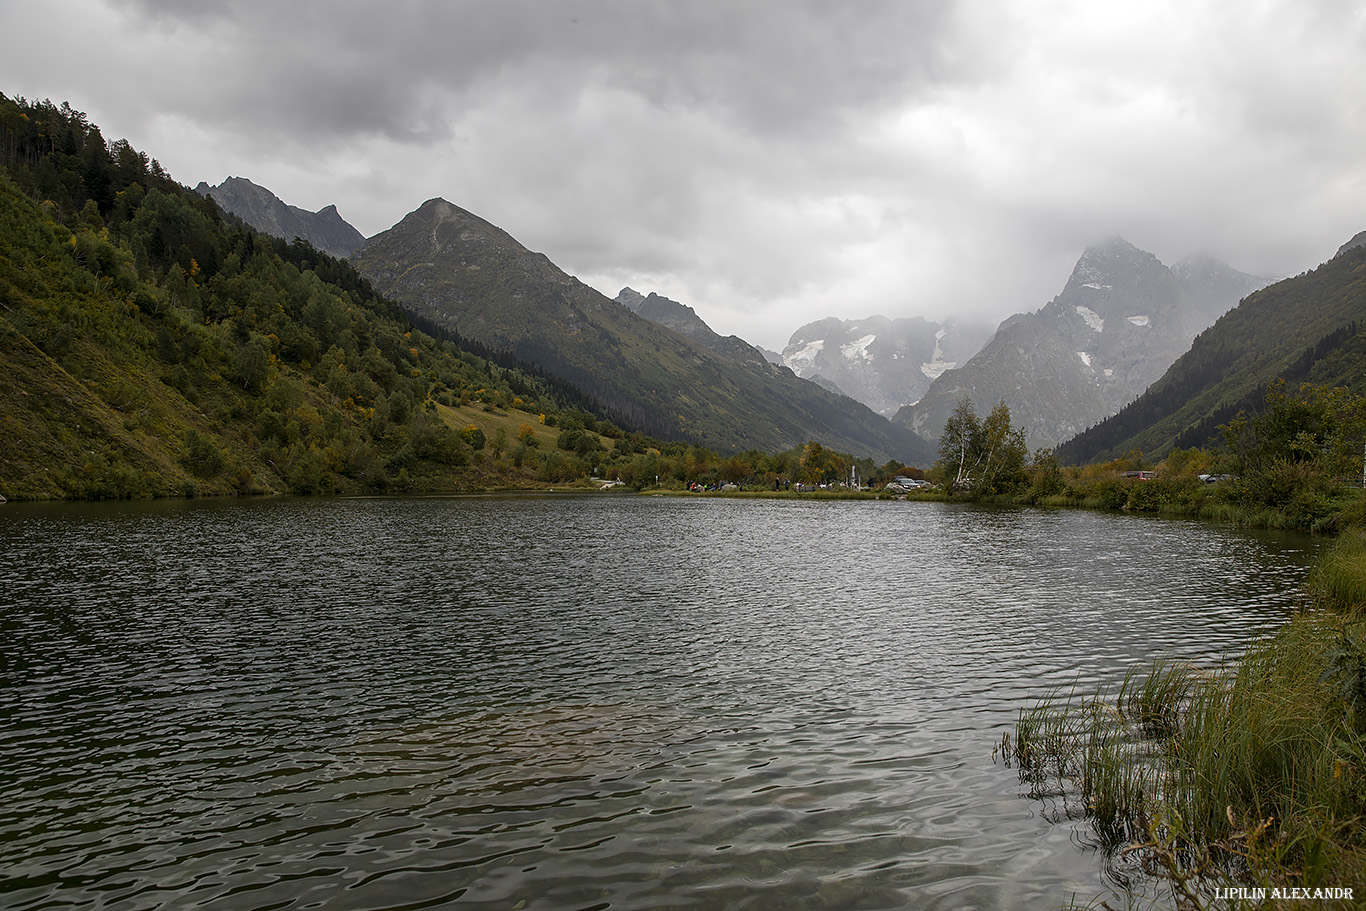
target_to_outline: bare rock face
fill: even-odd
[[[1025,428],[1031,447],[1055,446],[1117,412],[1157,380],[1190,345],[1195,336],[1252,291],[1269,283],[1206,257],[1191,257],[1169,268],[1152,255],[1116,236],[1085,250],[1062,292],[1040,310],[1007,318],[986,346],[962,366],[939,376],[917,404],[901,410],[893,419],[928,439],[936,439],[950,413],[965,396],[983,413],[1002,400],[1009,406],[1014,423]]]
[[[991,331],[988,325],[943,324],[918,317],[893,319],[879,315],[860,320],[825,319],[802,326],[792,335],[782,355],[783,363],[799,376],[831,386],[887,416],[920,399],[937,376],[969,359],[989,339]]]
[[[1366,246],[1366,231],[1362,231],[1355,235],[1338,249],[1336,256],[1340,256],[1344,254],[1348,251],[1357,247]]]
[[[202,181],[194,190],[202,196],[212,197],[219,206],[264,233],[287,240],[302,238],[319,250],[338,258],[346,258],[365,241],[358,230],[342,219],[334,204],[312,213],[285,203],[269,190],[241,177],[229,177],[215,188]]]

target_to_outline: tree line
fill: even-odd
[[[1295,385],[1280,377],[1263,390],[1254,409],[1239,411],[1217,427],[1217,438],[1202,446],[1176,447],[1155,458],[1136,449],[1109,461],[1064,467],[1049,449],[1027,453],[1023,430],[1012,426],[1008,408],[1000,402],[985,419],[978,418],[972,402],[965,398],[954,411],[939,440],[938,459],[930,475],[950,497],[1235,518],[1260,525],[1321,531],[1366,520],[1366,398],[1343,386],[1305,382]]]

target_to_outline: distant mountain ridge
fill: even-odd
[[[1366,230],[1356,234],[1339,248],[1336,255],[1340,256],[1352,249],[1362,246],[1366,246]]]
[[[1241,273],[1209,257],[1189,257],[1170,267],[1117,236],[1085,249],[1062,292],[1040,310],[1007,318],[987,344],[962,367],[947,371],[935,380],[920,402],[899,412],[893,419],[931,440],[937,437],[951,411],[966,396],[983,412],[1004,400],[1018,426],[1024,426],[1031,447],[1054,446],[1112,415],[1141,394],[1187,349],[1195,335],[1267,280]]]
[[[864,403],[889,418],[902,407],[920,400],[938,375],[968,360],[991,336],[991,327],[964,322],[941,323],[918,317],[890,319],[881,315],[859,320],[843,320],[832,317],[807,324],[794,331],[782,355],[783,362],[799,376],[822,383]]]
[[[644,294],[625,286],[614,299],[636,314],[675,331],[697,342],[710,350],[742,363],[756,364],[769,362],[762,350],[750,344],[737,336],[721,336],[696,314],[693,308],[652,292]]]
[[[317,249],[339,258],[346,258],[365,241],[363,235],[341,217],[333,204],[313,213],[285,203],[269,190],[241,177],[229,177],[216,187],[201,181],[194,191],[203,196],[211,196],[219,206],[264,233],[287,240],[297,237],[305,239]]]
[[[1345,387],[1366,394],[1366,232],[1362,232],[1316,269],[1257,290],[1196,337],[1188,351],[1132,403],[1057,448],[1059,458],[1074,464],[1123,456],[1136,449],[1159,460],[1175,448],[1203,447],[1219,440],[1219,428],[1241,412],[1256,413],[1262,409],[1268,384],[1282,378],[1293,387],[1303,382]]]
[[[644,318],[560,270],[543,254],[532,252],[495,225],[444,200],[432,198],[391,228],[371,238],[349,258],[376,288],[420,318],[535,365],[576,385],[614,412],[657,437],[691,440],[719,450],[759,449],[777,452],[813,440],[851,454],[924,463],[933,448],[855,401],[832,394],[757,356],[744,362],[716,352],[681,333]]]

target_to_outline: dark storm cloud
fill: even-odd
[[[211,2],[48,0],[44,4],[0,6],[0,27],[10,34],[61,34],[61,41],[15,43],[0,60],[0,91],[68,99],[106,129],[152,151],[184,182],[247,175],[294,204],[316,209],[332,202],[367,235],[384,229],[429,197],[441,195],[484,216],[610,295],[625,283],[690,302],[719,329],[779,347],[796,324],[823,316],[1005,314],[1038,307],[1058,291],[1085,243],[1118,232],[1166,260],[1203,251],[1262,275],[1310,268],[1366,224],[1366,115],[1358,86],[1366,83],[1366,13],[1354,3],[1265,2],[1233,8],[1214,0],[1096,3],[1075,0],[923,2],[698,2],[694,0],[502,0],[498,2]]]
[[[184,4],[167,0],[137,0],[119,7],[142,26],[170,31],[219,58],[218,77],[165,88],[202,97],[216,114],[335,135],[373,131],[401,141],[431,139],[450,130],[450,114],[494,85],[524,85],[528,110],[560,109],[587,86],[596,85],[634,94],[661,110],[707,108],[743,131],[801,133],[835,126],[853,111],[898,102],[916,88],[949,77],[958,64],[950,52],[951,6],[936,2],[881,2],[852,5],[811,2],[686,3],[639,0],[635,2],[537,2],[533,0],[433,3],[260,2]]]

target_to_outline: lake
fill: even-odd
[[[1287,617],[1316,541],[1194,522],[1082,512],[991,508],[915,502],[691,499],[604,495],[3,505],[0,520],[0,904],[9,909],[775,909],[1054,908],[1110,889],[1082,824],[1054,821],[991,752],[1030,700],[1060,685],[1090,691],[1158,655],[1216,664]]]

